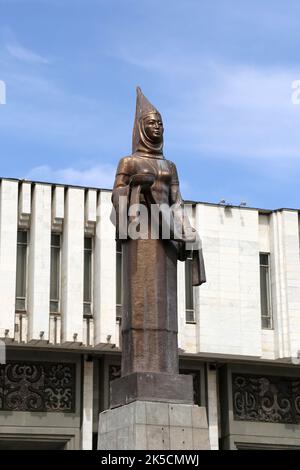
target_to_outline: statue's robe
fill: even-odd
[[[188,254],[184,240],[185,235],[192,230],[187,217],[182,214],[183,203],[179,188],[176,166],[171,162],[161,157],[146,156],[136,153],[121,160],[117,170],[112,199],[116,214],[116,224],[117,238],[122,240],[123,263],[122,338],[122,376],[135,372],[153,372],[178,374],[178,354],[177,337],[178,333],[177,308],[177,260],[185,260]],[[182,227],[183,240],[151,239],[150,204],[174,206],[178,208],[174,213],[170,224],[171,238],[176,224]],[[119,219],[129,222],[134,218],[128,216],[129,208],[138,203],[145,205],[148,211],[148,238],[132,240],[119,224]],[[192,251],[193,259],[193,285],[199,285],[206,281],[201,246]],[[133,176],[146,174],[154,176],[154,182],[149,190],[145,192],[141,186],[131,185]],[[125,204],[119,205],[119,196],[124,196]]]

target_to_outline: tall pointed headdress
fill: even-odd
[[[153,106],[143,94],[140,88],[141,87],[137,87],[136,110],[134,126],[133,132],[132,151],[134,153],[139,152],[147,155],[148,154],[162,158],[163,143],[163,139],[158,143],[151,141],[144,131],[143,120],[147,115],[152,114],[157,114],[161,118],[159,111]]]

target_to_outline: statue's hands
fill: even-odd
[[[144,173],[146,174],[139,174],[133,175],[130,179],[130,186],[137,186],[141,185],[144,188],[149,188],[153,184],[155,180],[155,176],[154,175],[149,173]]]
[[[197,231],[193,228],[192,227],[186,232],[184,232],[183,237],[183,241],[186,243],[195,243],[199,239]]]

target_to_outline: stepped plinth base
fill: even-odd
[[[150,401],[136,401],[129,404],[102,412],[99,417],[99,427],[98,450],[209,450],[210,448],[208,428],[205,408],[187,404],[167,403],[162,403]]]
[[[128,404],[135,401],[141,401],[162,402],[184,404],[193,404],[193,383],[192,376],[180,374],[146,373],[137,372],[127,375],[111,382],[110,389],[110,408],[114,408]]]

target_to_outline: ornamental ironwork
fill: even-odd
[[[200,385],[200,371],[195,370],[191,369],[180,369],[180,374],[191,375],[193,378],[193,390],[194,404],[198,405],[199,407],[201,404]]]
[[[121,366],[119,365],[110,365],[109,368],[109,382],[110,382],[117,379],[121,377]]]
[[[75,364],[65,363],[8,362],[6,365],[0,365],[0,410],[5,411],[55,412],[71,413],[75,411]]]
[[[300,378],[295,378],[287,377],[240,374],[232,374],[233,407],[234,420],[243,420],[261,422],[296,424],[300,424]]]

